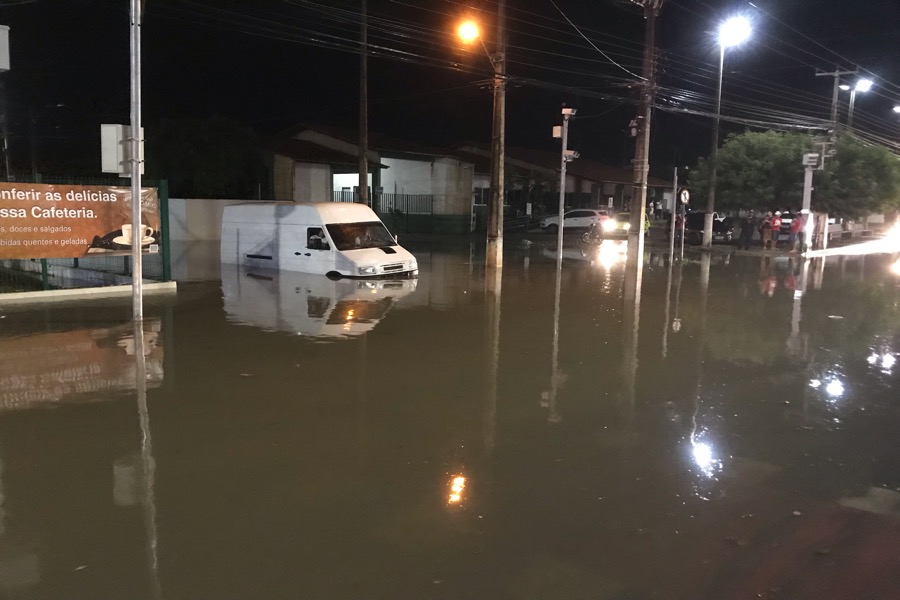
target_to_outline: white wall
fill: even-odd
[[[381,183],[384,193],[393,194],[433,194],[432,179],[432,163],[428,160],[416,160],[383,158],[380,163],[388,167],[381,172]]]
[[[294,163],[293,202],[313,202],[332,201],[331,170],[329,165],[302,163]]]
[[[444,215],[468,215],[471,211],[473,192],[474,167],[470,163],[466,163],[454,158],[442,157],[434,160],[432,174],[434,202],[434,213]]]
[[[221,235],[222,214],[225,206],[247,201],[245,200],[201,199],[187,199],[169,198],[169,238],[173,241],[219,240]]]
[[[359,174],[348,173],[346,174],[337,174],[333,175],[333,191],[340,191],[344,188],[349,188],[351,190],[359,185]],[[372,183],[373,178],[371,172],[368,176],[368,184],[371,189]]]

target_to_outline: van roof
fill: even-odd
[[[270,223],[276,220],[283,224],[300,224],[364,222],[380,220],[369,206],[357,203],[337,202],[319,202],[298,203],[290,202],[249,202],[230,205],[225,207],[222,222],[253,223]]]

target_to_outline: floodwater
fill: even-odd
[[[888,255],[796,259],[690,254],[670,265],[665,255],[650,248],[639,279],[616,248],[566,247],[559,272],[554,244],[508,242],[501,282],[485,275],[482,244],[410,244],[422,269],[418,280],[359,282],[296,274],[220,270],[220,279],[182,283],[175,298],[146,298],[144,328],[132,329],[128,299],[0,309],[0,598],[618,599],[900,598],[900,280]]]

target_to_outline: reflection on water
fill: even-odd
[[[294,598],[742,598],[781,590],[789,598],[897,597],[895,556],[900,553],[897,370],[900,335],[900,288],[890,269],[894,257],[779,259],[687,253],[682,260],[648,248],[638,271],[621,259],[613,264],[539,242],[508,245],[502,276],[484,267],[482,247],[445,242],[415,249],[421,269],[419,281],[368,282],[226,270],[221,283],[183,285],[171,314],[147,306],[148,324],[136,333],[126,325],[129,308],[78,306],[3,313],[0,343],[0,596],[30,598]]]
[[[67,329],[49,332],[25,333],[0,337],[0,411],[25,409],[65,402],[91,402],[103,398],[97,394],[134,389],[135,366],[133,358],[135,351],[134,335],[129,324]],[[143,353],[146,358],[146,378],[152,388],[162,383],[164,351],[160,338],[161,320],[150,318],[144,322]]]
[[[222,265],[222,289],[226,314],[235,322],[251,325],[271,331],[281,331],[314,337],[343,337],[360,335],[372,330],[387,313],[397,300],[415,291],[417,279],[385,280],[330,279],[325,276],[284,271],[255,271]]]

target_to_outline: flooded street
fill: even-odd
[[[688,254],[672,266],[662,250],[648,249],[638,292],[617,247],[566,247],[560,274],[552,241],[519,246],[509,239],[501,283],[485,276],[483,244],[406,243],[421,267],[418,280],[356,281],[293,273],[248,272],[229,265],[201,270],[172,297],[147,297],[143,330],[132,329],[128,299],[0,308],[0,595],[4,598],[397,598],[573,599],[897,598],[900,591],[900,286],[889,254],[804,260],[775,257]]]

